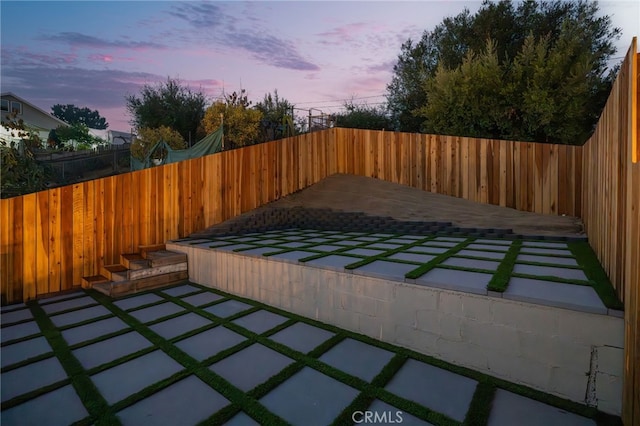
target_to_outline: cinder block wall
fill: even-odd
[[[604,412],[621,415],[624,325],[622,318],[581,312],[378,279],[341,271],[308,267],[300,264],[205,249],[177,244],[167,244],[168,249],[187,253],[191,281],[255,300],[295,313],[398,345],[513,382],[522,384],[571,400],[596,406]]]

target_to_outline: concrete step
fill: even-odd
[[[121,297],[143,291],[168,286],[188,279],[188,272],[186,270],[138,279],[114,282],[113,281],[96,283],[92,288],[104,294],[113,298]]]
[[[129,253],[125,254],[120,254],[120,263],[127,268],[133,270],[141,269],[149,266],[149,261],[143,258],[141,254],[137,253]]]

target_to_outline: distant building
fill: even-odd
[[[2,115],[2,121],[6,121],[8,116],[15,111],[17,120],[22,119],[26,126],[39,134],[40,138],[45,141],[47,140],[50,130],[57,128],[59,126],[68,126],[67,123],[48,113],[22,98],[10,92],[5,92],[0,95],[0,112]],[[3,137],[5,132],[3,129]]]

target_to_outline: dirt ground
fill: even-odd
[[[334,210],[362,212],[375,216],[390,216],[397,220],[412,221],[447,221],[462,227],[512,229],[516,234],[568,236],[584,235],[583,224],[579,217],[548,215],[520,211],[510,208],[478,203],[454,197],[431,193],[402,185],[367,177],[342,174],[335,174],[301,191],[261,207],[259,209],[282,208],[300,206],[308,208],[330,208]]]

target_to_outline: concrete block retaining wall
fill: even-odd
[[[594,405],[604,412],[621,415],[624,327],[622,318],[582,312],[379,279],[342,271],[309,267],[302,264],[169,243],[167,249],[187,253],[191,281],[244,297],[401,346],[516,383],[521,384],[574,401]]]

